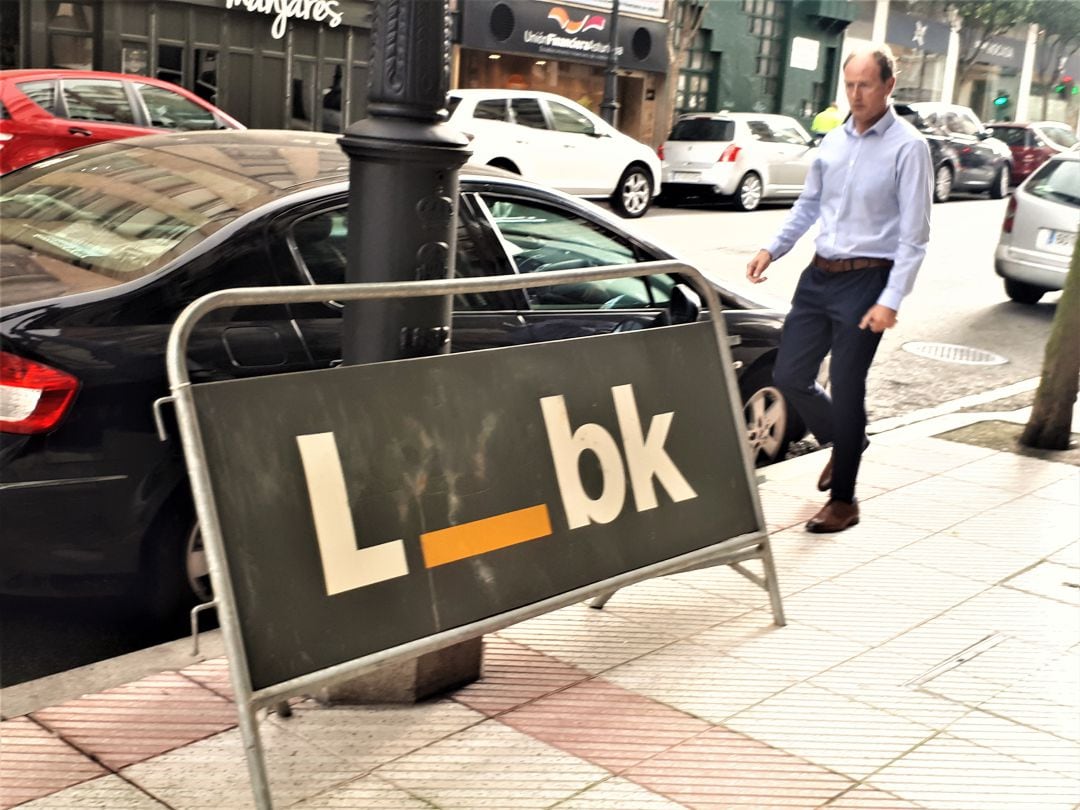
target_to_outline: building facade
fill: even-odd
[[[366,105],[370,48],[371,3],[354,0],[318,0],[279,12],[275,3],[255,0],[0,0],[0,21],[3,25],[2,68],[45,67],[103,70],[154,76],[186,87],[252,128],[285,128],[338,132],[345,123],[363,116]]]

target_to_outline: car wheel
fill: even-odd
[[[1046,291],[1045,289],[1012,279],[1005,279],[1004,284],[1006,293],[1010,299],[1016,302],[1026,304],[1035,304],[1040,300]]]
[[[952,169],[947,165],[943,164],[936,169],[935,177],[933,198],[934,202],[945,202],[949,200],[951,193],[953,182],[953,174]]]
[[[648,172],[645,168],[635,165],[625,170],[611,197],[611,203],[616,212],[626,218],[638,218],[645,214],[651,204],[652,198],[653,184]]]
[[[1003,198],[1008,194],[1009,186],[1009,169],[1007,164],[1002,164],[999,168],[996,174],[989,190],[990,197],[994,199],[999,199]]]
[[[753,172],[748,172],[741,180],[735,194],[734,200],[737,207],[744,211],[752,211],[759,207],[763,193],[763,186],[760,176]]]
[[[777,387],[773,384],[770,367],[750,372],[740,383],[744,417],[752,461],[757,468],[781,461],[785,458],[790,442],[788,404]]]
[[[195,605],[213,599],[205,547],[197,522],[190,507],[177,509],[175,499],[163,508],[162,515],[148,535],[138,587],[140,607],[147,619],[159,624],[166,623],[185,627],[187,611]]]

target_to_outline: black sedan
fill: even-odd
[[[344,281],[349,166],[335,136],[288,132],[229,131],[143,137],[76,150],[7,174],[0,200],[0,241],[2,245],[0,331],[0,504],[5,538],[0,547],[0,594],[122,593],[136,587],[147,611],[167,616],[207,592],[208,578],[178,442],[158,440],[150,405],[167,391],[163,356],[170,327],[183,307],[203,294],[230,287],[335,283]],[[456,267],[459,276],[480,276],[672,258],[670,253],[626,232],[620,222],[593,205],[494,170],[465,168],[461,175]],[[471,295],[456,300],[452,332],[455,351],[606,333],[664,321],[677,277],[659,276]],[[220,311],[197,327],[187,359],[194,382],[330,367],[341,358],[341,307],[333,302]],[[728,332],[740,340],[733,350],[752,446],[759,464],[783,458],[788,442],[803,431],[770,381],[783,316],[719,288]]]
[[[1010,182],[1012,155],[1008,146],[993,136],[982,124],[970,108],[958,105],[935,102],[915,102],[907,105],[920,119],[916,125],[930,141],[940,140],[955,149],[955,159],[950,166],[949,191],[974,192],[987,192],[991,198],[1000,199],[1007,195]],[[939,189],[944,180],[939,169],[935,177],[935,200],[940,196]]]

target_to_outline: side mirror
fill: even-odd
[[[702,307],[700,295],[687,284],[679,283],[672,288],[668,309],[668,314],[672,325],[696,322],[700,315]]]
[[[823,134],[813,134],[810,139],[808,146],[811,147],[815,147],[819,146],[824,136]]]

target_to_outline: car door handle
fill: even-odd
[[[70,127],[68,130],[69,134],[90,137],[92,136],[92,132],[86,129],[81,128],[77,127]]]

